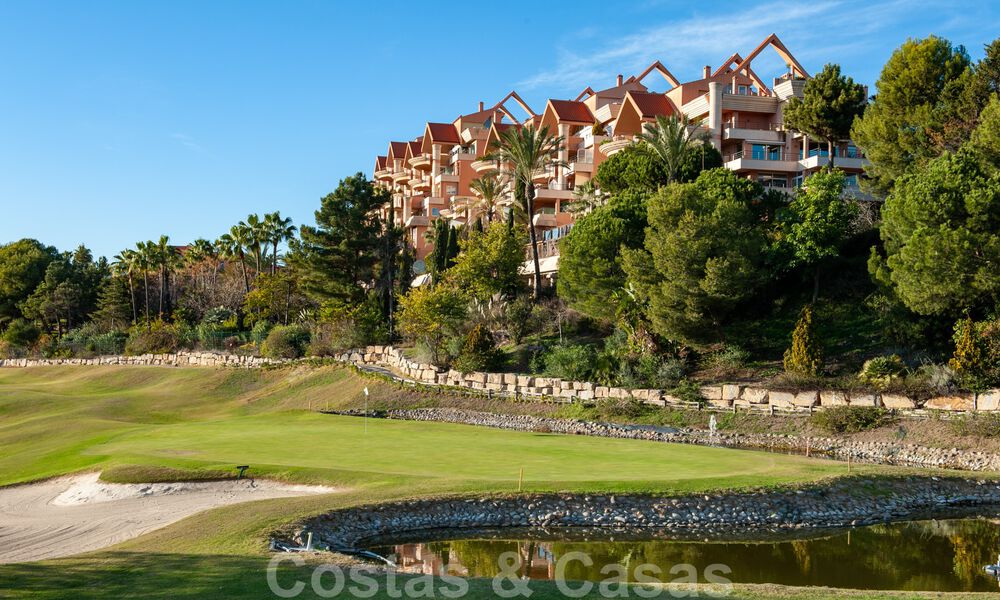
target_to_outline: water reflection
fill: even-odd
[[[569,552],[584,552],[594,559],[592,567],[573,561],[566,572],[567,579],[599,581],[607,578],[599,572],[607,564],[622,564],[631,574],[637,566],[646,563],[656,564],[667,574],[671,566],[682,563],[694,565],[701,574],[709,564],[722,563],[733,569],[728,578],[737,583],[772,583],[785,585],[921,591],[996,591],[999,581],[983,571],[984,564],[995,563],[1000,549],[1000,520],[980,518],[913,522],[874,526],[830,533],[807,539],[760,541],[686,541],[669,539],[621,540],[610,534],[597,541],[582,540],[570,530],[547,532],[516,530],[475,532],[464,539],[444,539],[440,533],[435,541],[384,546],[375,550],[383,555],[394,554],[402,571],[437,574],[445,567],[452,574],[474,577],[492,577],[500,573],[497,557],[510,550],[521,556],[521,574],[533,579],[552,579],[556,560]]]

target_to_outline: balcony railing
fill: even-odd
[[[592,149],[581,148],[577,150],[575,162],[582,163],[593,163],[593,159],[594,157]]]
[[[725,157],[725,162],[743,159],[770,161],[785,161],[790,160],[783,151],[765,151],[761,152],[757,151],[752,151],[748,153],[744,151],[738,151]]]

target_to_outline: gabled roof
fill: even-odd
[[[459,136],[453,124],[445,123],[427,123],[425,134],[425,139],[429,134],[430,140],[434,143],[447,143],[452,144],[459,143]]]
[[[383,155],[380,155],[376,157],[375,169],[376,171],[385,169],[387,162],[387,157]]]
[[[387,160],[403,159],[406,152],[406,142],[400,142],[392,141],[389,145],[389,149],[387,155]]]
[[[640,82],[649,74],[656,70],[670,85],[672,89],[680,85],[679,80],[659,61],[655,61],[640,74],[635,79],[635,81]]]
[[[547,104],[540,123],[546,126],[553,127],[560,123],[579,125],[589,125],[594,123],[595,118],[588,107],[584,102],[565,100],[558,100],[550,99]]]
[[[421,140],[415,140],[407,143],[407,150],[405,156],[406,159],[412,158],[421,154]]]
[[[637,113],[641,118],[646,119],[654,118],[658,115],[668,115],[676,112],[672,102],[663,94],[631,91],[626,94],[625,102],[634,104]]]

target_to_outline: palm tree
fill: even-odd
[[[278,258],[278,245],[282,242],[293,239],[296,229],[292,222],[292,218],[282,218],[279,212],[265,214],[264,221],[264,227],[266,231],[268,240],[272,245],[272,250],[271,275],[276,273]]]
[[[216,244],[222,255],[232,258],[237,258],[240,260],[245,287],[246,292],[249,293],[250,289],[246,261],[246,248],[251,242],[251,236],[246,224],[241,223],[232,227],[229,233],[224,234],[217,240]]]
[[[151,329],[150,315],[149,310],[148,277],[149,272],[153,263],[154,248],[152,246],[152,242],[139,242],[136,244],[135,257],[134,255],[136,267],[142,275],[143,280],[144,302],[144,308],[147,331]]]
[[[137,269],[137,252],[132,249],[124,249],[119,254],[114,256],[114,260],[113,267],[118,275],[123,275],[127,278],[133,317],[132,322],[133,326],[137,321],[138,316],[136,302],[134,287],[134,273]]]
[[[213,271],[213,287],[215,283],[215,274],[217,270],[216,260],[218,256],[217,249],[213,243],[200,237],[190,244],[187,251],[184,256],[184,261],[195,273],[199,283],[202,288],[206,287],[203,276],[204,268],[206,263],[212,267]]]
[[[244,245],[253,253],[255,260],[255,271],[258,276],[261,272],[262,264],[266,256],[267,245],[270,241],[266,225],[257,214],[249,214],[245,222],[243,220],[237,225],[246,230],[248,237],[247,241]]]
[[[557,155],[564,141],[562,137],[550,134],[547,125],[537,130],[533,124],[518,128],[510,128],[500,133],[500,137],[497,149],[490,156],[503,163],[509,164],[513,181],[524,185],[524,199],[534,272],[533,276],[534,296],[537,301],[541,292],[541,278],[536,235],[533,222],[534,210],[535,186],[532,178],[537,171],[550,167],[564,166],[564,162],[557,159]]]
[[[569,212],[586,214],[603,205],[606,201],[602,196],[600,191],[591,179],[579,185],[575,186],[573,193],[574,197],[573,202],[569,204],[568,209]]]
[[[146,242],[151,249],[151,266],[158,269],[160,282],[159,297],[159,318],[162,319],[165,313],[171,312],[170,281],[170,275],[179,264],[181,257],[177,248],[169,244],[169,237],[162,234],[157,242]]]
[[[501,202],[505,199],[509,191],[507,181],[499,171],[491,171],[470,182],[470,189],[479,196],[479,201],[473,205],[476,212],[486,217],[487,223],[492,223],[497,216]]]
[[[639,136],[646,146],[663,165],[669,182],[674,181],[681,166],[686,158],[695,148],[695,143],[705,141],[705,134],[699,128],[699,123],[690,121],[685,114],[680,117],[657,115],[655,123],[648,123],[644,125],[644,132]]]

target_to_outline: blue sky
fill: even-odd
[[[664,1],[543,3],[510,1],[497,4],[461,2],[167,2],[0,2],[0,243],[31,236],[65,250],[83,242],[103,256],[166,232],[175,243],[216,237],[249,213],[279,210],[299,223],[310,222],[319,200],[345,175],[366,171],[390,140],[417,137],[426,120],[449,121],[483,101],[490,104],[515,87],[538,111],[547,97],[572,98],[585,86],[610,85],[616,73],[633,74],[658,58],[682,80],[697,78],[702,65],[719,63],[734,50],[746,53],[775,31],[811,73],[833,61],[861,82],[873,84],[886,57],[906,38],[938,33],[980,57],[983,45],[999,34],[1000,6],[996,1],[879,1],[726,3]],[[754,68],[764,76],[782,65],[771,57]]]

